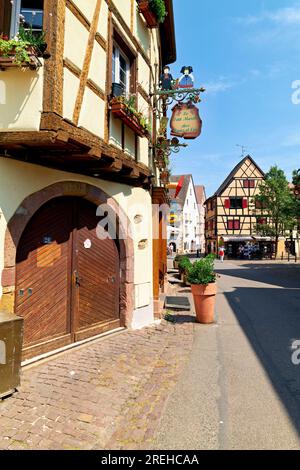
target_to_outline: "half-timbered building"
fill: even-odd
[[[18,32],[21,18],[25,30],[44,31],[47,48],[40,55],[30,51],[24,63],[16,63],[14,54],[0,56],[0,270],[1,276],[0,309],[25,317],[24,358],[29,358],[122,327],[139,327],[151,323],[159,314],[159,297],[166,270],[166,249],[164,219],[153,218],[152,205],[167,202],[166,190],[160,183],[159,172],[154,163],[152,144],[156,134],[152,94],[158,84],[162,66],[176,61],[176,51],[172,0],[165,0],[167,16],[163,24],[153,23],[139,8],[140,1],[132,0],[0,0],[0,33],[12,39]],[[107,225],[116,220],[116,237],[107,237]],[[107,224],[98,225],[106,218]]]
[[[240,252],[245,246],[250,245],[254,247],[257,254],[260,253],[264,256],[271,256],[274,248],[271,237],[262,237],[257,235],[257,224],[261,225],[271,223],[265,217],[259,207],[256,207],[254,197],[259,193],[259,189],[264,180],[264,173],[253,159],[248,155],[239,162],[221,185],[213,196],[206,201],[206,252],[217,254],[220,246],[225,246],[227,256],[235,258],[240,256]],[[280,240],[280,245],[279,252],[284,251],[284,240]]]

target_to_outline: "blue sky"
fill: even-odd
[[[189,142],[189,147],[172,158],[172,174],[193,173],[195,182],[206,186],[208,196],[212,194],[234,166],[241,158],[241,150],[235,144],[242,144],[262,168],[266,172],[274,163],[283,168],[290,179],[293,169],[300,168],[300,105],[293,104],[292,99],[293,92],[292,83],[300,78],[300,1],[280,0],[178,0],[174,0],[177,43],[177,63],[171,66],[173,76],[177,77],[183,65],[193,65],[196,86],[206,86],[207,92],[203,95],[200,111],[203,122],[202,135],[197,140]]]

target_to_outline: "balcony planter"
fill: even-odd
[[[141,118],[139,118],[139,114],[137,111],[135,112],[126,104],[125,99],[123,101],[122,96],[118,98],[113,98],[110,102],[110,108],[113,116],[121,120],[127,126],[135,132],[138,136],[143,137],[149,137],[149,132],[141,123]]]
[[[28,67],[34,71],[40,64],[37,58],[38,55],[36,49],[32,46],[28,46],[26,49],[26,56],[24,56],[24,60],[22,60],[15,47],[10,50],[9,54],[0,49],[0,69],[5,69],[9,67]]]
[[[166,10],[164,0],[138,0],[139,11],[143,16],[149,28],[157,28],[161,22],[163,24],[166,14]]]

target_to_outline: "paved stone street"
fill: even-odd
[[[12,397],[0,403],[0,449],[124,449],[146,448],[150,447],[161,413],[170,392],[176,383],[191,350],[194,325],[193,318],[186,322],[184,316],[175,324],[163,321],[161,325],[150,327],[140,331],[125,331],[121,333],[65,353],[44,363],[23,370],[22,385],[18,393]]]
[[[293,365],[291,344],[296,339],[300,340],[300,265],[277,262],[237,262],[227,261],[222,265],[218,261],[217,268],[221,276],[218,282],[217,309],[217,324],[213,326],[196,326],[192,353],[188,364],[179,380],[164,412],[154,447],[158,449],[300,449],[300,366]]]
[[[217,262],[219,291],[217,297],[217,323],[211,326],[197,325],[191,312],[174,313],[175,323],[166,322],[138,331],[125,331],[62,354],[43,363],[23,369],[22,385],[18,393],[0,404],[0,449],[251,449],[300,449],[300,368],[291,363],[291,344],[294,339],[300,339],[300,266],[286,263],[250,262],[227,262],[222,265]],[[184,295],[189,295],[189,289],[180,285],[174,289]]]

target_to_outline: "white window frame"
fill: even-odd
[[[14,0],[13,4],[12,2],[11,18],[10,37],[12,38],[16,36],[19,30],[19,17],[21,9],[21,0]]]
[[[18,34],[20,21],[19,20],[21,12],[21,0],[15,0],[12,4],[11,17],[10,36],[11,38],[15,37]],[[38,9],[35,11],[44,13],[44,10],[38,10]]]
[[[125,93],[128,95],[130,91],[130,61],[128,57],[118,45],[117,43],[114,43],[115,55],[115,59],[114,64],[115,68],[114,73],[114,82],[120,84],[120,54],[125,59],[126,63],[126,86]]]

